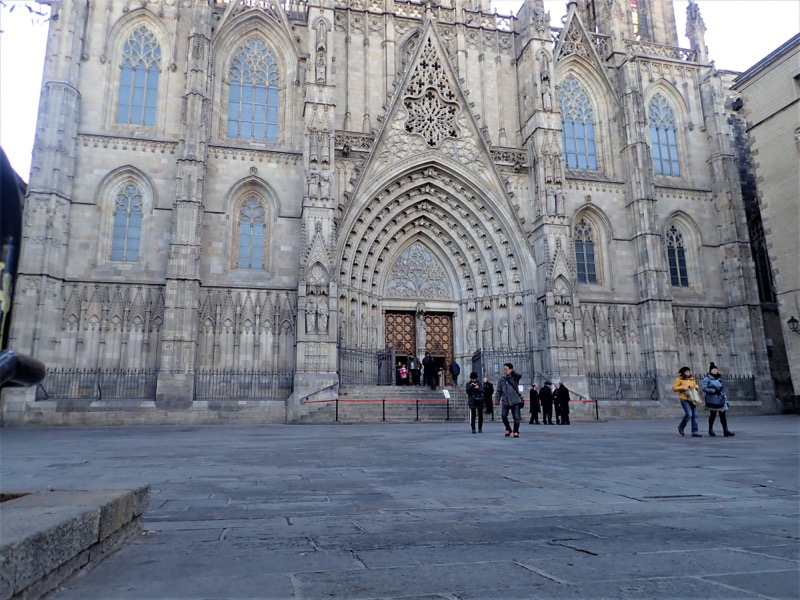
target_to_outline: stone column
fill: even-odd
[[[210,100],[211,46],[211,17],[208,5],[204,0],[193,0],[180,15],[189,21],[188,52],[182,115],[181,134],[177,164],[177,176],[165,292],[165,311],[156,399],[160,405],[190,407],[194,391],[194,369],[197,344],[200,276],[199,271],[207,149],[208,127],[211,111]]]

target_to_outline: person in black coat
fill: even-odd
[[[540,410],[539,393],[536,384],[532,384],[529,394],[530,406],[530,419],[529,424],[539,424],[539,419],[538,419]]]
[[[484,393],[483,389],[479,382],[477,372],[470,372],[470,379],[466,386],[466,391],[470,413],[471,429],[473,434],[478,433],[482,433],[485,406]],[[478,427],[476,432],[476,416],[478,423]]]
[[[430,390],[435,390],[437,386],[437,382],[436,365],[434,360],[431,356],[429,352],[425,352],[425,356],[422,360],[423,370],[423,376],[425,385],[430,386]]]
[[[555,403],[558,407],[558,413],[560,416],[560,424],[565,425],[570,425],[569,413],[570,411],[569,406],[570,398],[569,391],[565,384],[562,382],[556,385],[555,399]]]
[[[539,399],[541,404],[542,418],[542,424],[553,424],[552,418],[553,400],[553,395],[551,387],[552,383],[550,381],[546,381],[539,393]]]
[[[483,378],[483,394],[485,405],[485,414],[491,414],[491,420],[494,421],[494,406],[493,402],[494,388],[493,384],[489,382],[488,378]]]

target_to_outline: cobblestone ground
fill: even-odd
[[[729,418],[736,437],[679,437],[675,420],[578,423],[568,426],[523,426],[521,439],[505,438],[499,421],[487,423],[482,434],[472,435],[464,422],[437,424],[14,429],[0,430],[0,472],[3,490],[96,489],[150,483],[153,493],[142,536],[90,570],[80,573],[50,597],[60,600],[183,598],[441,598],[445,599],[562,598],[800,598],[800,434],[798,416]]]

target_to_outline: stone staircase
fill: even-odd
[[[454,421],[464,421],[468,412],[466,405],[466,397],[463,390],[446,387],[450,394],[449,409],[441,387],[435,391],[423,386],[351,386],[340,386],[338,401],[338,423],[359,423],[390,422],[394,423],[423,422],[443,422],[447,420]],[[297,423],[333,423],[337,421],[337,404],[335,400],[323,403],[308,403],[309,412],[299,419]]]

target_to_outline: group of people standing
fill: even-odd
[[[678,432],[681,436],[685,436],[685,428],[691,421],[691,437],[703,437],[699,430],[699,420],[698,408],[703,404],[709,412],[708,423],[708,435],[715,437],[714,426],[718,414],[724,437],[731,437],[735,435],[728,427],[727,414],[729,408],[725,382],[716,364],[711,361],[708,372],[703,378],[700,386],[688,366],[681,367],[678,375],[673,384],[673,391],[678,392],[678,398],[683,409],[684,415],[678,426]],[[705,395],[704,399],[700,401],[699,393],[701,390]]]
[[[491,419],[494,420],[494,405],[501,405],[501,418],[505,426],[505,436],[518,438],[521,419],[521,410],[525,403],[519,384],[521,377],[514,369],[512,363],[505,363],[503,367],[503,377],[498,381],[497,390],[487,378],[480,383],[476,372],[470,373],[470,380],[466,386],[472,433],[482,433],[484,414],[491,414]],[[569,389],[561,382],[557,382],[553,390],[551,381],[546,381],[540,392],[536,384],[532,385],[529,393],[530,417],[529,424],[539,424],[539,415],[541,411],[543,424],[553,424],[553,411],[555,407],[556,424],[570,425]],[[509,420],[509,414],[513,419],[513,427]]]
[[[540,424],[539,417],[540,411],[542,416],[542,424],[553,424],[553,413],[555,409],[556,424],[565,425],[570,425],[570,410],[569,406],[570,398],[570,393],[566,385],[562,382],[555,382],[555,389],[552,382],[546,380],[541,391],[536,384],[532,384],[529,394],[530,406],[530,417],[529,424]]]
[[[409,356],[404,363],[398,361],[395,368],[396,374],[396,384],[400,386],[415,386],[424,385],[432,390],[436,390],[439,384],[439,380],[442,369],[438,367],[436,360],[431,356],[430,352],[425,352],[425,355],[421,361],[415,357]],[[460,374],[460,367],[454,359],[450,364],[448,368],[453,381],[454,385],[458,385],[458,378]]]

